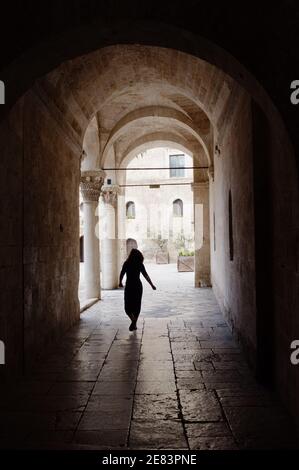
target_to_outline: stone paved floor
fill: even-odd
[[[211,289],[192,288],[193,276],[190,272],[177,274],[174,266],[161,267],[149,266],[148,270],[159,289],[155,292],[145,285],[143,308],[137,332],[128,332],[129,321],[123,312],[123,294],[121,290],[104,292],[103,300],[92,307],[83,314],[80,321],[41,364],[22,381],[10,388],[0,387],[0,447],[67,448],[202,449],[284,448],[290,446],[291,426],[286,415],[273,396],[256,384],[220,312]]]

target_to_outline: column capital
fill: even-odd
[[[101,195],[105,203],[113,205],[116,203],[117,197],[120,191],[120,187],[117,185],[106,185],[102,187],[101,191]]]
[[[83,202],[98,202],[101,193],[101,189],[103,185],[106,173],[101,169],[95,170],[85,171],[81,172],[81,181],[80,186],[83,199]]]

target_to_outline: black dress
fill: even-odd
[[[137,320],[140,313],[141,307],[141,303],[143,291],[143,287],[142,283],[140,279],[140,273],[147,277],[147,273],[142,262],[138,265],[131,265],[126,261],[122,267],[121,276],[126,275],[126,282],[124,294],[124,301],[125,311],[127,315],[134,315]]]

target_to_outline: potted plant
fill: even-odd
[[[186,239],[184,235],[182,234],[177,238],[176,243],[176,248],[178,249],[178,253],[177,266],[178,272],[194,272],[194,251],[190,250],[191,249],[186,248],[186,243],[187,241],[188,245],[192,242],[192,239]]]
[[[177,266],[178,272],[194,272],[194,251],[185,250],[181,250],[178,257]]]
[[[167,239],[162,239],[161,235],[157,237],[159,238],[155,241],[158,245],[158,249],[156,253],[156,263],[159,264],[168,264],[169,262],[169,255],[167,249]]]

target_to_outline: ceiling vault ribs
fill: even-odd
[[[124,142],[123,151],[124,159],[129,154],[130,149],[134,150],[132,143],[135,139],[135,145],[142,145],[147,139],[148,134],[155,132],[159,133],[168,132],[176,133],[177,137],[172,138],[173,142],[180,141],[185,137],[185,142],[182,146],[191,147],[187,144],[190,140],[193,144],[193,148],[199,145],[203,148],[206,155],[207,162],[211,165],[211,160],[209,152],[209,136],[203,135],[190,118],[183,113],[173,108],[162,106],[150,106],[137,109],[126,115],[117,123],[111,131],[102,154],[102,166],[108,155],[111,146],[117,142]]]
[[[193,155],[195,165],[213,166],[213,154],[214,142],[220,142],[225,132],[225,124],[230,121],[239,91],[235,82],[221,70],[205,61],[183,52],[159,47],[132,44],[108,46],[67,62],[43,78],[43,85],[59,111],[71,128],[75,130],[87,156],[82,165],[89,168],[102,166],[119,167],[141,148],[159,144],[177,146]]]

